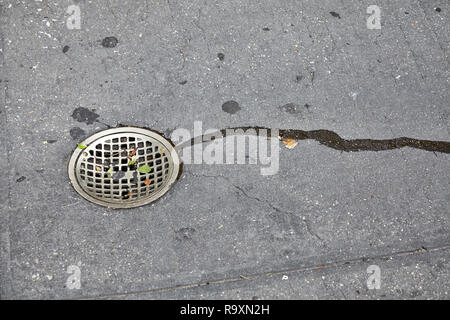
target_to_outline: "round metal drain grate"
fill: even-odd
[[[160,135],[150,130],[131,127],[122,127],[120,128],[108,129],[95,134],[83,141],[74,152],[69,163],[68,171],[71,182],[77,192],[91,202],[104,206],[114,208],[129,208],[141,206],[154,201],[167,192],[177,178],[180,171],[180,158],[170,142]]]

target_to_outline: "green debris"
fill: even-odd
[[[128,162],[128,166],[134,165],[136,162],[136,157],[134,157],[136,156],[132,157],[130,161]]]
[[[144,166],[140,166],[138,169],[139,172],[142,173],[149,173],[152,169],[151,167],[147,165],[142,165]]]
[[[107,172],[108,179],[109,178],[111,178],[111,174],[113,173],[113,169],[114,168],[110,167]]]
[[[78,146],[79,149],[84,149],[88,147],[83,144],[84,143],[79,143]]]

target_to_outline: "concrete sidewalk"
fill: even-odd
[[[0,211],[0,299],[66,299],[79,298],[158,299],[163,298],[222,299],[324,299],[449,299],[450,219],[449,154],[405,147],[391,150],[350,152],[333,149],[315,140],[300,140],[292,151],[280,143],[280,168],[276,175],[262,176],[258,165],[184,165],[182,177],[163,198],[153,204],[130,210],[110,210],[87,202],[74,191],[67,176],[67,161],[78,142],[97,131],[120,124],[150,127],[169,136],[177,128],[193,129],[194,121],[202,121],[203,129],[248,126],[306,130],[330,130],[344,139],[391,139],[400,137],[450,142],[449,2],[445,0],[237,1],[133,1],[129,0],[73,1],[38,1],[0,0],[1,67],[0,72],[0,151]],[[368,5],[378,5],[381,10],[381,30],[367,29]],[[381,273],[381,289],[369,289],[367,267],[377,265]],[[69,5],[80,7],[80,29],[68,29]],[[67,284],[75,275],[80,277],[80,289]]]

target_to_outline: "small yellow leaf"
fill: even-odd
[[[294,138],[283,138],[283,142],[285,145],[287,149],[294,149],[298,142],[298,140]]]

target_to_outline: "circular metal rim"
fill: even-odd
[[[77,160],[83,151],[84,150],[77,147],[72,154],[68,166],[68,173],[71,184],[74,188],[82,197],[91,202],[105,207],[121,209],[134,208],[149,204],[161,198],[172,186],[177,179],[180,172],[181,162],[179,156],[174,147],[165,137],[149,129],[134,127],[121,127],[119,128],[113,128],[100,131],[87,138],[82,142],[85,146],[89,146],[93,142],[108,135],[120,133],[134,133],[146,135],[160,142],[169,152],[173,162],[173,169],[172,174],[163,187],[152,195],[154,199],[141,199],[134,202],[120,203],[110,203],[93,197],[84,191],[78,182],[75,173]]]

